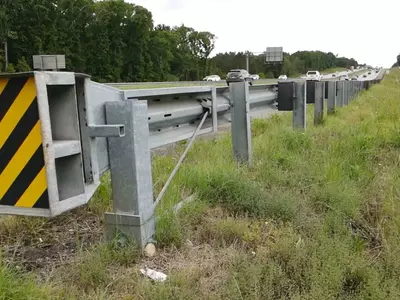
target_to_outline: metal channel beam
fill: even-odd
[[[200,103],[204,101],[216,99],[216,103],[212,102],[213,108],[213,115],[207,118],[200,134],[209,133],[215,131],[216,127],[213,123],[216,113],[219,125],[230,122],[231,105],[229,87],[198,86],[194,87],[182,87],[151,89],[125,90],[124,91],[94,82],[90,82],[85,107],[87,111],[87,126],[99,126],[106,125],[104,103],[111,101],[134,100],[147,100],[148,108],[149,145],[151,149],[190,138],[200,121],[199,117],[203,114],[205,108]],[[254,109],[270,105],[277,100],[277,85],[252,85],[249,90],[250,108]],[[104,173],[109,167],[109,160],[107,150],[107,142],[105,137],[92,138],[89,131],[85,137],[97,156],[99,174]],[[88,168],[87,172],[93,171]]]

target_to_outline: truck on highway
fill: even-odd
[[[354,66],[351,66],[350,69],[351,72],[355,71],[354,70]]]

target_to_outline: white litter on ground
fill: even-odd
[[[140,269],[140,271],[143,275],[147,276],[155,281],[162,282],[163,282],[167,279],[167,275],[161,272],[160,272],[147,268],[143,269]]]

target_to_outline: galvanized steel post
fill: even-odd
[[[347,106],[349,103],[350,85],[348,81],[344,81],[344,106]]]
[[[151,161],[149,145],[149,134],[147,106],[147,101],[129,100],[117,102],[107,102],[105,106],[106,111],[107,124],[125,124],[125,137],[112,137],[108,138],[113,199],[114,209],[114,213],[106,213],[105,217],[107,236],[110,239],[114,238],[116,234],[121,234],[126,237],[131,238],[135,238],[139,247],[143,247],[152,237],[155,229],[153,192],[152,185]]]
[[[217,106],[217,91],[215,86],[214,85],[211,89],[212,111],[212,119],[213,133],[216,133],[218,130],[218,125]]]
[[[239,82],[235,83],[230,83],[230,99],[232,103],[232,125],[231,123],[233,152],[236,159],[240,162],[244,162],[251,163],[252,157],[251,128],[249,110],[250,112],[249,101],[249,86],[247,82]]]
[[[355,95],[355,92],[354,81],[350,81],[350,92],[351,90],[350,95],[349,103],[350,102],[354,99]]]
[[[297,82],[295,85],[295,97],[293,101],[293,127],[296,129],[306,129],[306,101],[307,97],[306,92],[306,83],[304,82]]]
[[[344,82],[342,81],[337,81],[336,84],[336,88],[337,94],[336,92],[337,98],[337,106],[339,107],[343,107],[344,105]]]
[[[324,107],[324,82],[317,82],[315,86],[315,96],[314,115],[314,125],[319,125],[323,123]]]
[[[329,81],[328,84],[328,94],[327,109],[327,113],[330,114],[334,114],[336,110],[336,94],[337,90],[336,85],[336,81]]]

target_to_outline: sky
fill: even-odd
[[[254,53],[260,53],[265,51],[267,47],[283,47],[284,51],[291,53],[301,50],[319,50],[336,54],[350,58],[354,58],[360,63],[366,63],[374,66],[391,67],[400,51],[400,0],[289,0],[278,1],[262,0],[125,0],[129,2],[143,6],[152,12],[155,25],[162,24],[173,26],[185,25],[199,31],[208,31],[216,35],[217,39],[214,53],[230,51],[250,51]]]

